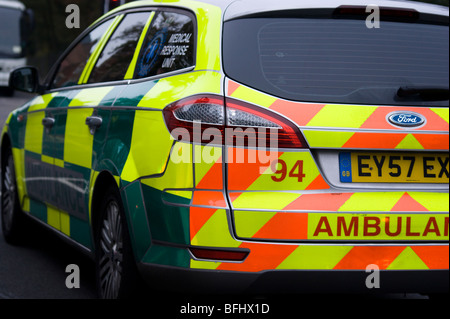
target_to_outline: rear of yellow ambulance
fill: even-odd
[[[225,112],[219,118],[226,125],[221,129],[223,152],[206,168],[199,186],[209,189],[224,180],[225,202],[221,192],[204,194],[212,208],[191,209],[190,232],[192,247],[217,247],[223,250],[191,249],[191,268],[243,275],[257,291],[345,291],[378,289],[389,291],[448,292],[449,246],[449,41],[448,8],[405,2],[383,2],[384,6],[369,8],[365,5],[338,5],[331,0],[329,6],[300,8],[266,2],[267,7],[259,10],[241,3],[232,5],[225,16],[223,31],[223,53]],[[221,100],[211,97],[195,103],[220,111]],[[201,131],[203,137],[208,124],[219,122],[212,114]]]

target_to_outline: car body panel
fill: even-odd
[[[113,10],[93,24],[91,29],[108,18],[115,19],[91,55],[76,85],[47,91],[11,114],[2,135],[10,138],[15,162],[19,198],[24,211],[80,245],[92,255],[95,250],[94,239],[96,212],[93,208],[97,187],[105,174],[113,179],[120,191],[135,257],[142,270],[164,270],[221,275],[236,274],[249,275],[251,285],[254,278],[287,271],[357,271],[364,274],[368,265],[377,265],[382,271],[449,270],[448,236],[449,208],[448,183],[389,183],[385,181],[349,183],[340,178],[340,153],[367,152],[371,154],[429,154],[437,158],[448,153],[449,107],[412,107],[326,104],[288,101],[244,85],[227,77],[223,70],[221,35],[224,21],[267,10],[298,8],[298,2],[288,1],[281,4],[267,1],[246,3],[235,1],[206,2],[181,0],[177,1],[137,1]],[[117,81],[89,85],[89,77],[102,50],[125,14],[136,11],[160,10],[182,10],[195,15],[195,64],[184,69],[143,79],[131,79],[145,37],[141,35],[125,78]],[[270,154],[255,147],[205,145],[174,140],[162,113],[167,106],[184,98],[199,95],[211,95],[251,104],[256,108],[272,111],[299,129],[307,144],[305,148],[271,150]],[[238,261],[198,258],[191,252],[194,248],[249,252],[248,257]],[[390,115],[412,111],[427,120],[419,127],[399,127],[389,122]],[[444,9],[407,2],[409,7],[435,14],[448,15]],[[86,117],[101,117],[101,125],[93,130],[86,124]],[[49,131],[41,124],[45,117],[53,117],[56,123]],[[404,1],[382,1],[383,5],[406,6]],[[147,32],[156,14],[151,13],[143,30]],[[300,6],[317,9],[318,3],[306,2]],[[341,2],[330,0],[326,7],[336,8]],[[364,5],[365,1],[351,1],[350,4]],[[448,171],[448,160],[440,172]]]

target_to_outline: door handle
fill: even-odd
[[[52,128],[55,123],[55,119],[51,117],[47,117],[42,119],[42,125],[48,129]]]
[[[93,115],[94,116],[87,117],[86,120],[85,124],[90,128],[90,132],[93,136],[95,133],[96,129],[97,129],[101,126],[103,121],[101,117]]]

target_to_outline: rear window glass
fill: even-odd
[[[370,29],[366,27],[365,21],[345,19],[267,18],[248,18],[226,22],[224,32],[224,66],[226,74],[233,79],[254,88],[282,98],[299,101],[332,103],[403,105],[448,105],[448,101],[424,101],[420,98],[399,98],[397,94],[400,87],[418,87],[449,88],[449,26],[383,21],[380,29]]]

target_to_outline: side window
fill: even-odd
[[[51,86],[52,89],[75,85],[77,84],[90,56],[95,50],[101,38],[111,24],[113,20],[108,20],[95,28],[78,43],[68,54],[62,61]]]
[[[98,59],[91,73],[88,83],[106,82],[109,81],[123,80],[134,55],[138,41],[145,26],[150,16],[150,12],[140,12],[138,13],[131,13],[126,15],[109,40]]]
[[[186,68],[194,65],[195,45],[194,23],[193,19],[190,15],[164,11],[160,11],[155,16],[150,27],[143,43],[142,49],[138,58],[134,78],[142,78],[162,74],[169,72]]]

